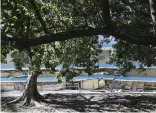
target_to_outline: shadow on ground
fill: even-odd
[[[49,102],[48,105],[48,107],[55,108],[55,109],[65,111],[63,110],[68,109],[69,113],[72,109],[72,111],[83,112],[101,112],[106,111],[115,112],[119,111],[120,112],[139,112],[143,111],[144,112],[155,111],[156,109],[156,95],[137,95],[139,94],[131,95],[120,95],[108,94],[110,95],[102,94],[73,94],[69,95],[59,94],[48,94],[44,95],[45,99]],[[20,111],[22,112],[22,110],[20,110],[16,107],[13,107],[13,105],[9,106],[7,106],[10,110],[15,112]],[[4,98],[2,98],[2,101],[9,101],[8,99]],[[11,98],[10,100],[12,100]],[[23,109],[24,111],[24,108]]]
[[[61,106],[58,107],[68,108],[69,109],[74,109],[75,111],[82,112],[93,111],[97,112],[104,111],[132,111],[130,112],[137,111],[152,111],[156,109],[156,96],[147,96],[143,95],[137,96],[132,95],[134,96],[126,95],[126,96],[108,95],[83,95],[79,94],[71,95],[64,95],[60,94],[54,95],[50,94],[46,94],[45,97],[46,98],[50,100],[54,103]]]

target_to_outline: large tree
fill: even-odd
[[[8,0],[6,1],[2,1],[2,25],[4,25],[2,29],[2,44],[8,43],[13,44],[17,46],[34,46],[51,42],[58,41],[86,36],[99,35],[109,36],[111,35],[117,38],[133,43],[145,45],[156,45],[156,41],[154,31],[155,33],[156,1],[154,0],[138,0],[131,2],[131,0],[104,0],[100,1],[90,0],[83,1],[75,0],[69,0],[65,1],[61,0],[49,1],[43,1],[28,0],[24,2],[20,1],[12,1]],[[38,35],[33,35],[28,39],[26,38],[24,39],[20,37],[29,37],[23,34],[29,32],[30,28]],[[13,33],[9,35],[10,30]],[[42,35],[39,35],[41,33],[42,31]],[[37,27],[38,29],[34,28]]]
[[[74,38],[66,41],[67,37],[62,35],[62,42],[60,42],[55,38],[52,43],[51,41],[45,44],[44,39],[44,35],[47,35],[51,33],[55,33],[67,31],[70,29],[67,27],[72,25],[73,21],[72,17],[66,12],[60,12],[62,8],[60,3],[59,4],[54,1],[50,3],[43,2],[39,1],[23,1],[6,1],[2,2],[3,11],[2,16],[2,56],[5,56],[7,53],[12,52],[13,61],[15,65],[18,70],[22,70],[22,67],[28,67],[29,69],[27,82],[22,96],[13,101],[8,103],[24,102],[23,104],[30,104],[32,98],[35,102],[43,102],[44,98],[38,93],[37,88],[37,78],[41,73],[40,67],[43,65],[52,72],[55,72],[55,67],[62,63],[63,68],[57,76],[59,81],[61,76],[66,76],[67,81],[68,80],[77,75],[80,73],[70,68],[71,64],[75,66],[82,67],[86,68],[86,71],[96,67],[95,65],[98,61],[97,56],[100,52],[100,48],[101,46],[98,42],[97,36],[94,36],[79,38],[78,39]],[[42,37],[43,41],[43,45],[39,44],[35,45],[35,42]],[[71,4],[61,2],[63,3],[61,4],[68,5],[64,8],[68,11],[70,11],[69,6]],[[33,43],[22,43],[33,39]],[[73,25],[74,25],[80,21],[76,20]],[[15,40],[21,40],[19,42]],[[64,14],[66,16],[61,16]],[[14,36],[16,37],[14,40]]]
[[[2,8],[1,29],[2,37],[1,35],[2,55],[5,56],[8,52],[13,51],[13,55],[15,64],[19,69],[26,64],[28,64],[29,70],[29,78],[23,96],[13,102],[17,102],[17,100],[25,99],[29,103],[31,98],[35,100],[41,100],[42,96],[38,92],[36,88],[36,83],[37,77],[40,73],[40,66],[43,64],[47,66],[52,70],[59,63],[65,64],[64,68],[68,68],[70,64],[75,64],[78,66],[82,66],[87,68],[94,67],[95,62],[97,62],[97,58],[92,56],[97,55],[97,48],[95,39],[90,37],[97,35],[102,35],[106,38],[113,35],[116,39],[120,39],[134,44],[145,45],[151,45],[156,46],[156,40],[155,34],[156,0],[149,0],[149,2],[144,2],[141,0],[131,2],[131,0],[50,0],[45,0],[41,1],[33,0],[6,0],[1,2]],[[78,53],[74,53],[74,51],[81,51]],[[70,49],[74,46],[77,49]],[[73,39],[69,41],[64,41],[68,39]],[[63,41],[57,44],[57,41]],[[24,56],[22,59],[18,56]],[[74,60],[68,60],[72,58]],[[83,60],[87,60],[86,62]]]
[[[23,95],[18,98],[17,99],[10,102],[8,104],[12,103],[16,103],[21,101],[23,104],[21,105],[29,105],[32,99],[37,102],[45,102],[44,98],[40,95],[37,89],[37,77],[43,72],[40,69],[41,66],[45,66],[49,71],[51,74],[52,72],[54,76],[55,75],[58,80],[58,82],[61,82],[61,77],[65,77],[67,82],[68,82],[75,76],[81,74],[81,71],[75,70],[75,66],[85,68],[87,72],[93,68],[96,68],[96,63],[98,63],[98,59],[97,56],[100,52],[101,51],[100,47],[101,47],[98,43],[98,38],[96,37],[86,37],[82,39],[81,38],[77,39],[71,39],[67,41],[57,42],[55,44],[45,44],[40,46],[32,47],[31,48],[22,50],[22,51],[15,49],[12,51],[12,55],[13,61],[16,67],[19,71],[22,71],[22,67],[29,67],[28,74],[28,76],[25,88]],[[55,74],[56,70],[54,69],[60,64],[62,64],[63,68],[59,71],[60,72]]]

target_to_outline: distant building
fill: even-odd
[[[103,47],[102,49],[103,51],[99,54],[98,58],[99,56],[99,63],[102,63],[100,64],[104,63],[108,63],[110,60],[110,58],[108,58],[112,55],[113,51],[113,48],[111,47]]]

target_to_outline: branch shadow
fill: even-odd
[[[63,109],[70,109],[79,112],[102,112],[106,111],[111,112],[140,112],[140,111],[144,112],[148,112],[156,110],[156,94],[155,96],[143,95],[124,95],[100,94],[46,94],[42,96],[44,96],[44,100],[42,102],[46,103],[47,104],[51,107]],[[14,105],[9,105],[11,106],[6,106],[9,111],[14,111],[14,112],[18,111],[18,108],[14,107]],[[7,101],[13,100],[12,99],[7,98],[10,100],[4,100]],[[2,101],[4,101],[3,98],[2,97]],[[5,107],[4,109],[6,109]]]
[[[131,96],[127,95],[127,96],[105,95],[107,96],[99,95],[93,95],[87,96],[89,95],[75,94],[70,95],[58,94],[47,94],[45,95],[44,96],[46,101],[48,101],[45,103],[52,104],[56,104],[60,108],[72,109],[79,112],[95,112],[108,111],[112,112],[119,111],[123,112],[127,111],[131,112],[140,111],[151,111],[156,110],[156,96]]]

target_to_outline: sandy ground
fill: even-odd
[[[2,112],[29,112],[33,113],[40,112],[40,113],[47,112],[56,112],[54,113],[61,112],[156,112],[156,94],[152,93],[142,94],[137,94],[131,93],[133,94],[123,93],[125,94],[119,93],[104,93],[100,92],[102,93],[74,93],[70,94],[66,93],[62,94],[56,94],[58,93],[53,94],[49,93],[50,94],[44,94],[45,99],[51,101],[51,104],[44,104],[41,106],[34,106],[32,101],[32,103],[31,106],[25,107],[19,107],[19,104],[15,104],[8,106],[1,106]],[[7,102],[14,99],[16,97],[2,97],[2,103]]]
[[[68,89],[70,90],[62,90],[48,91],[39,91],[40,94],[43,95],[50,93],[53,94],[115,94],[120,95],[120,94],[124,95],[131,94],[149,94],[156,95],[156,92],[123,92],[120,90],[111,90],[113,91],[109,90],[72,90]],[[8,92],[1,92],[1,95],[0,96],[3,97],[16,97],[21,96],[23,92],[21,91],[10,91]]]

